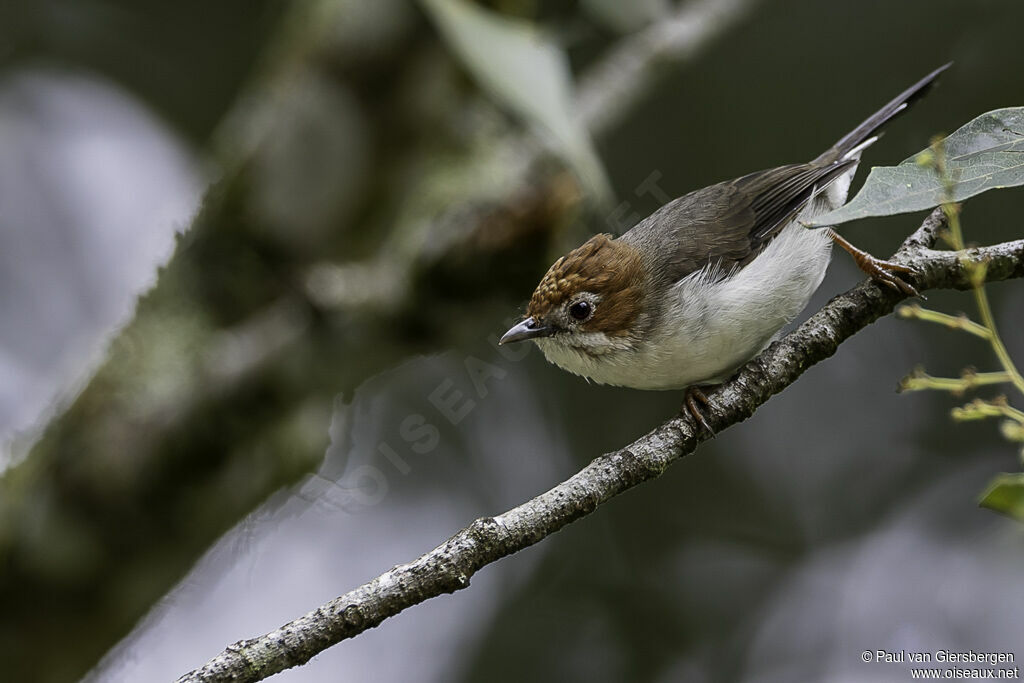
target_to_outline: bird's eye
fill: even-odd
[[[591,315],[592,307],[590,303],[586,301],[579,301],[571,306],[569,309],[569,313],[571,317],[578,321],[584,321]]]

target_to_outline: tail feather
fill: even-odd
[[[872,137],[876,135],[880,128],[902,112],[927,93],[940,74],[951,66],[950,62],[931,72],[888,103],[837,142],[816,161],[823,162],[830,162],[853,157],[874,141]]]

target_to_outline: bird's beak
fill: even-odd
[[[528,317],[508,330],[499,341],[499,345],[531,339],[550,336],[554,334],[554,329],[537,323],[534,318]]]

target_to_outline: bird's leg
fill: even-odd
[[[905,295],[920,297],[920,293],[909,283],[896,275],[899,273],[914,275],[918,273],[914,268],[876,258],[868,253],[857,248],[833,230],[829,229],[831,239],[851,255],[858,267],[872,278]]]
[[[698,402],[706,408],[710,406],[709,400],[699,386],[693,385],[685,389],[684,402],[687,411],[697,424],[705,429],[710,434],[712,438],[716,436],[714,431],[707,422],[700,407]]]

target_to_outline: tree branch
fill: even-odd
[[[707,436],[684,417],[676,416],[626,447],[598,457],[574,476],[535,498],[500,515],[477,520],[434,549],[409,564],[400,565],[311,612],[261,637],[237,642],[202,667],[179,678],[178,683],[207,683],[215,681],[258,681],[283,670],[304,663],[324,649],[375,626],[414,604],[468,587],[473,574],[485,566],[536,543],[574,521],[585,516],[616,495],[662,474],[671,463],[694,451]],[[890,311],[905,297],[868,280],[830,301],[800,327],[772,345],[743,368],[732,380],[708,392],[711,405],[706,418],[717,433],[751,416],[760,405],[795,381],[807,368],[831,356],[843,341]],[[920,272],[914,283],[920,291],[943,288],[968,289],[971,285],[957,252],[932,250],[944,221],[941,210],[935,210],[903,244],[892,260],[915,267]],[[1024,277],[1024,239],[966,251],[970,258],[987,260],[987,282]]]
[[[651,68],[685,60],[697,54],[749,13],[756,0],[701,0],[683,4],[678,11],[646,29],[624,39],[604,58],[580,79],[578,109],[579,122],[595,136],[601,136],[621,122],[666,74],[666,69]]]

